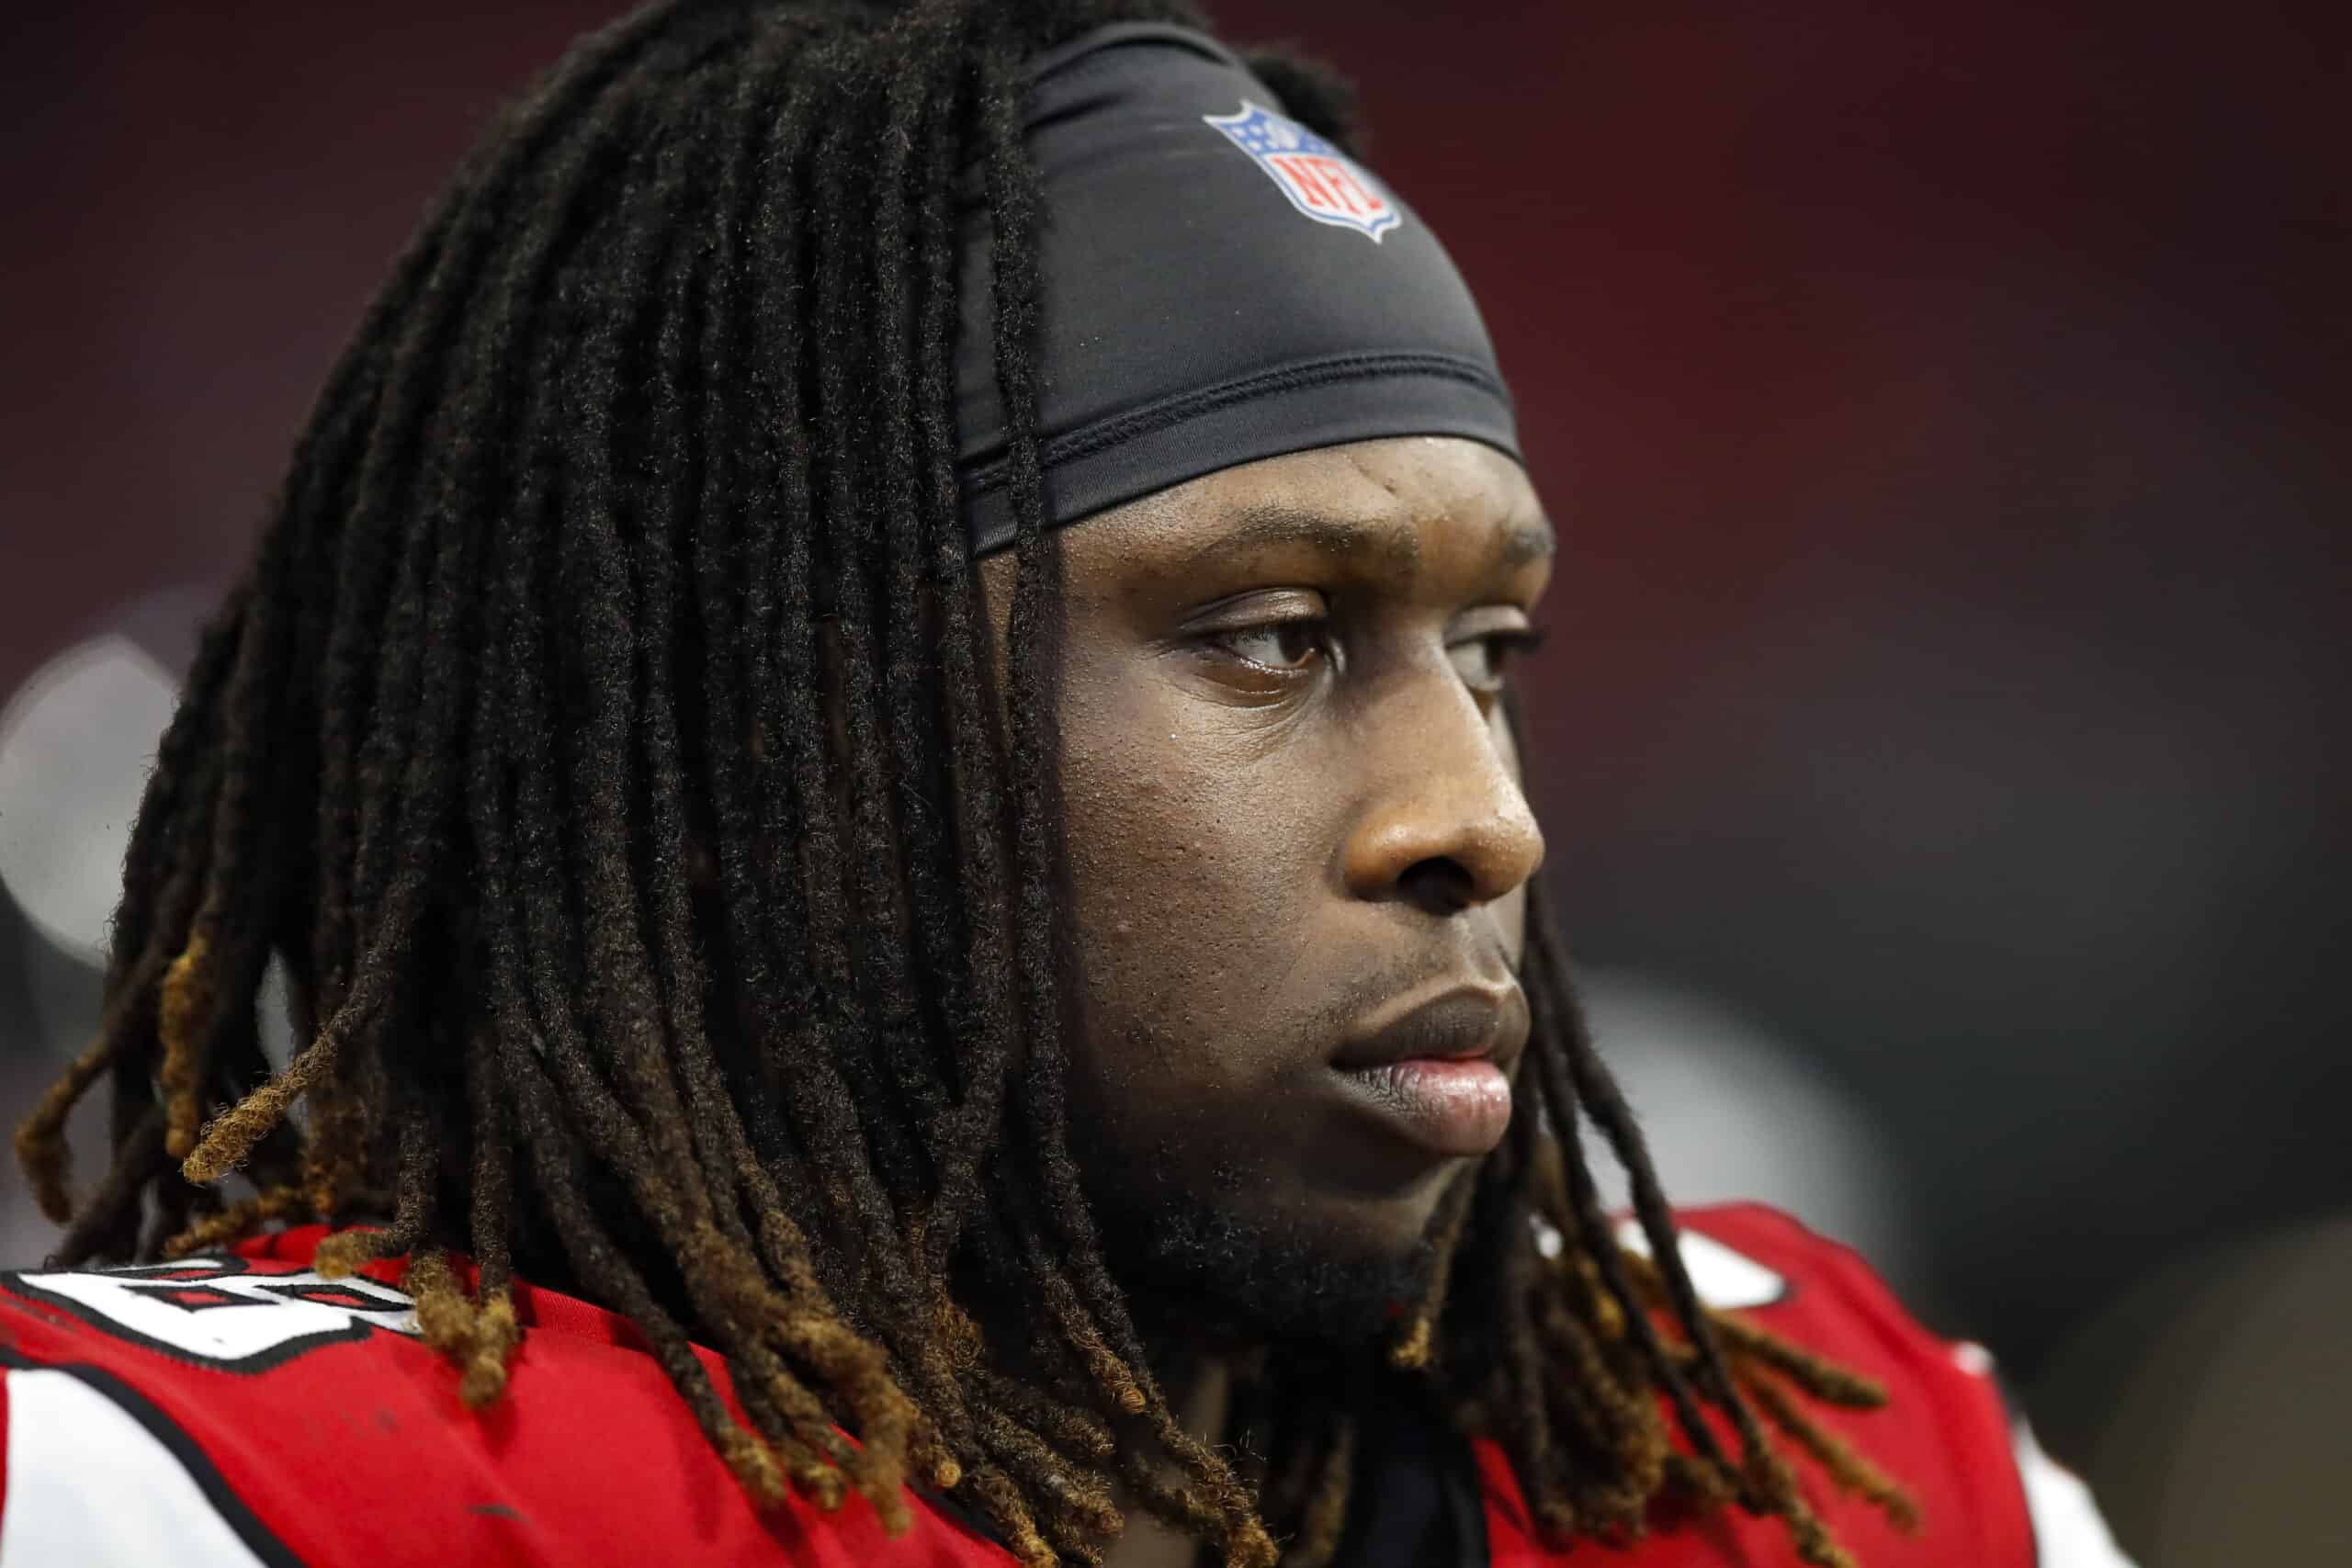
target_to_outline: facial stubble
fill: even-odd
[[[1381,1343],[1431,1286],[1439,1256],[1437,1231],[1447,1206],[1440,1194],[1413,1240],[1399,1248],[1348,1245],[1336,1232],[1265,1201],[1266,1174],[1247,1172],[1223,1161],[1189,1182],[1148,1175],[1192,1168],[1170,1149],[1113,1148],[1080,1139],[1079,1160],[1114,1272],[1125,1286],[1147,1337],[1163,1343],[1242,1347],[1290,1345],[1322,1353],[1362,1351]],[[1476,1179],[1476,1165],[1466,1163],[1445,1179],[1445,1183]]]

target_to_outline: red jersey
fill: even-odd
[[[393,1260],[329,1281],[309,1266],[324,1229],[306,1226],[175,1264],[0,1274],[0,1567],[396,1568],[402,1564],[794,1564],[820,1568],[1004,1568],[1012,1555],[944,1499],[917,1495],[912,1529],[894,1540],[854,1494],[831,1515],[795,1499],[763,1511],[739,1488],[627,1321],[572,1297],[520,1285],[514,1304],[526,1332],[500,1400],[478,1414],[458,1401],[456,1371],[421,1341]],[[1925,1522],[1906,1537],[1794,1458],[1818,1508],[1865,1568],[2125,1568],[2078,1486],[2014,1435],[1981,1349],[1938,1341],[1911,1321],[1859,1258],[1773,1212],[1734,1205],[1683,1215],[1685,1260],[1707,1300],[1887,1384],[1884,1412],[1815,1411],[1913,1490]],[[1622,1561],[1630,1568],[1755,1568],[1795,1561],[1781,1525],[1733,1511],[1653,1533],[1626,1551],[1585,1549],[1573,1561]],[[1469,1568],[1521,1568],[1565,1560],[1536,1542],[1501,1450],[1471,1443],[1455,1559]],[[724,1365],[704,1353],[722,1391]]]

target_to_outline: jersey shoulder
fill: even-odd
[[[1782,1338],[1888,1384],[1891,1410],[1900,1392],[1942,1401],[1955,1398],[2002,1414],[1989,1354],[1970,1342],[1946,1339],[1921,1325],[1861,1255],[1777,1209],[1756,1203],[1728,1203],[1681,1210],[1676,1215],[1682,1260],[1702,1299],[1712,1308],[1734,1313]],[[1637,1225],[1622,1223],[1618,1239],[1630,1250],[1645,1253],[1649,1248]]]
[[[2131,1568],[2104,1532],[2062,1535],[2047,1518],[2054,1501],[2098,1522],[2078,1483],[2050,1464],[2010,1415],[1995,1378],[1993,1359],[1981,1346],[1944,1339],[1917,1322],[1860,1256],[1768,1205],[1734,1203],[1687,1209],[1676,1214],[1681,1259],[1702,1302],[1886,1389],[1886,1404],[1875,1410],[1836,1409],[1799,1397],[1807,1416],[1905,1486],[1920,1506],[1917,1530],[1900,1529],[1877,1508],[1838,1489],[1816,1462],[1781,1438],[1809,1499],[1858,1562],[1884,1568]],[[1792,1561],[1782,1526],[1732,1511],[1702,1523],[1655,1531],[1629,1557],[1643,1568],[1708,1568]],[[1551,1561],[1521,1526],[1517,1494],[1498,1449],[1479,1445],[1496,1568]],[[1630,1220],[1618,1230],[1621,1246],[1645,1255],[1649,1245]]]
[[[757,1509],[712,1451],[662,1370],[624,1321],[565,1295],[523,1288],[515,1304],[526,1329],[503,1394],[481,1413],[458,1400],[456,1370],[422,1339],[394,1263],[329,1280],[308,1267],[322,1231],[312,1226],[231,1252],[153,1267],[0,1271],[0,1567],[68,1562],[101,1568],[166,1562],[199,1568],[284,1568],[430,1561],[492,1564],[648,1560],[723,1563],[997,1565],[1011,1557],[947,1513],[918,1506],[914,1529],[893,1540],[861,1497],[827,1515],[797,1501]],[[716,1387],[733,1404],[723,1361],[704,1356]]]

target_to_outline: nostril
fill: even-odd
[[[1476,902],[1476,883],[1466,866],[1451,856],[1435,856],[1418,861],[1408,867],[1397,882],[1398,890],[1406,900],[1427,912],[1439,915],[1458,914]]]

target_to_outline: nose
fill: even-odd
[[[1432,914],[1448,915],[1503,898],[1523,886],[1544,861],[1544,840],[1524,794],[1510,731],[1499,712],[1489,713],[1441,660],[1440,667],[1367,716],[1363,739],[1372,761],[1374,787],[1344,847],[1343,874],[1351,894],[1369,901],[1406,901]]]

